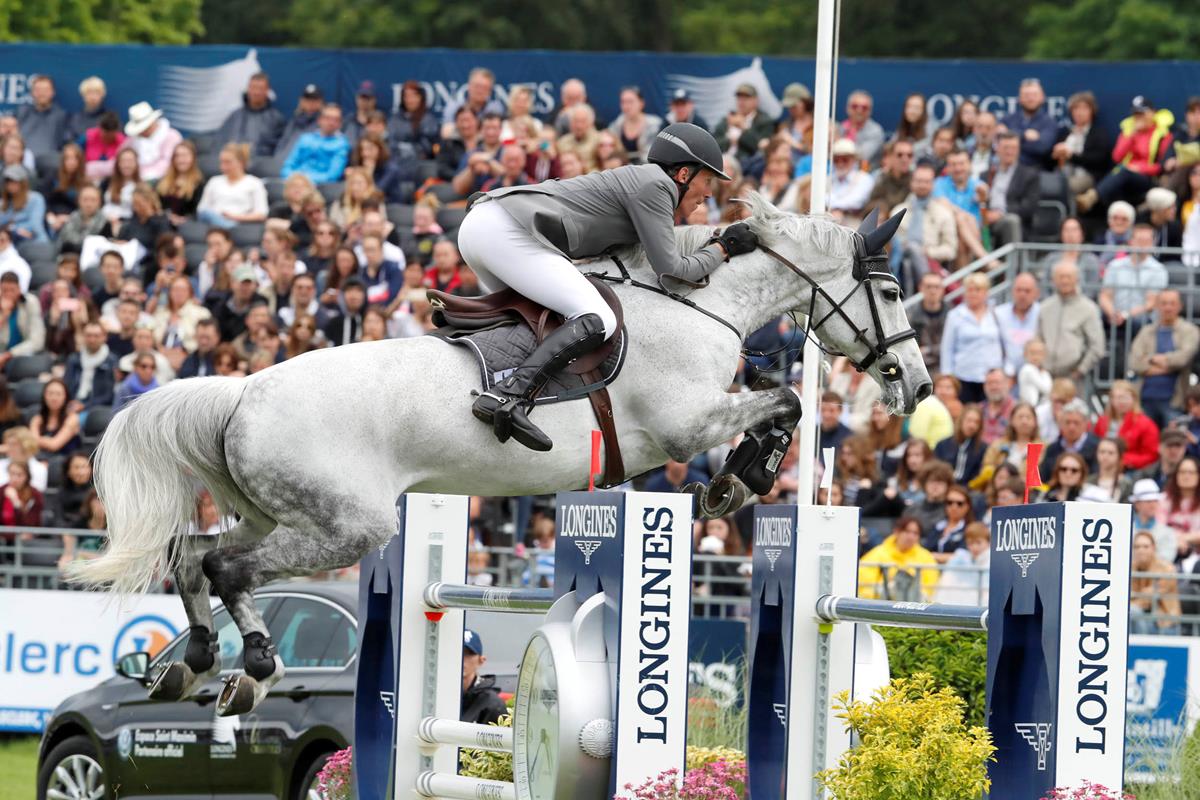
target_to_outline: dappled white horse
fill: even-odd
[[[471,415],[472,391],[479,387],[479,369],[469,352],[431,336],[319,350],[240,379],[218,377],[177,381],[148,394],[115,416],[96,453],[96,484],[107,510],[109,542],[102,557],[73,566],[78,579],[120,591],[143,591],[157,575],[173,570],[192,628],[185,659],[159,671],[150,691],[156,698],[183,699],[220,668],[208,596],[210,580],[244,636],[245,672],[229,679],[218,702],[220,714],[245,713],[284,672],[250,593],[267,581],[349,566],[394,535],[397,496],[410,491],[496,496],[541,494],[587,486],[593,413],[583,400],[537,408],[536,420],[557,445],[549,452],[534,452],[514,442],[502,444]],[[893,413],[909,414],[932,388],[902,305],[900,291],[880,255],[899,218],[860,234],[825,219],[783,214],[759,196],[751,197],[751,224],[766,249],[735,258],[688,296],[724,323],[659,293],[617,284],[629,338],[626,364],[609,389],[628,476],[639,475],[672,459],[683,461],[767,420],[793,427],[800,414],[799,396],[790,388],[729,394],[744,336],[790,309],[810,313],[814,332],[829,350],[843,353],[881,384],[884,401]],[[209,537],[187,537],[199,479],[223,508],[242,518],[207,554]],[[655,277],[639,247],[619,255],[634,278],[653,283]],[[692,252],[711,236],[710,228],[679,229],[680,251]],[[618,274],[612,260],[599,258],[583,268]]]

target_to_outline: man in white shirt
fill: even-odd
[[[860,216],[869,199],[874,183],[872,176],[861,169],[857,147],[853,141],[843,138],[834,142],[831,152],[833,170],[830,180],[828,207],[831,215],[840,222]]]
[[[303,273],[295,276],[292,283],[288,304],[278,309],[276,317],[285,336],[295,321],[297,314],[302,313],[315,318],[318,334],[330,317],[329,312],[317,301],[315,278],[310,274]]]
[[[1154,229],[1147,225],[1139,224],[1134,227],[1130,240],[1129,254],[1115,259],[1107,267],[1098,299],[1098,303],[1108,322],[1116,327],[1131,321],[1137,330],[1148,321],[1153,310],[1158,292],[1168,285],[1168,274],[1166,269],[1152,254],[1154,243]]]
[[[1036,337],[1038,319],[1040,308],[1038,283],[1032,273],[1022,272],[1013,280],[1011,292],[1012,300],[996,307],[995,312],[1003,343],[1005,366],[1005,371],[1011,376],[1016,376],[1024,362],[1024,348],[1029,341]]]
[[[395,262],[402,271],[406,264],[406,259],[401,248],[387,240],[387,236],[391,231],[392,226],[381,211],[377,209],[364,210],[362,215],[361,230],[359,241],[353,248],[361,268],[366,266],[366,259],[361,242],[362,238],[373,235],[379,237],[383,244],[383,257],[385,261]]]

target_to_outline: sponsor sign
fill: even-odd
[[[793,80],[814,88],[814,59],[691,54],[524,51],[469,52],[458,50],[329,50],[235,46],[154,47],[8,43],[0,47],[5,70],[0,75],[0,111],[31,103],[30,78],[46,73],[57,81],[57,101],[70,111],[78,110],[81,100],[73,88],[92,73],[106,79],[109,107],[123,110],[142,100],[162,109],[173,125],[189,133],[214,130],[240,104],[249,76],[263,69],[270,74],[278,108],[289,116],[305,84],[316,83],[328,99],[352,110],[356,88],[363,79],[375,82],[380,107],[393,113],[399,108],[403,82],[411,78],[422,84],[433,112],[439,116],[463,100],[470,68],[483,65],[497,76],[493,97],[503,103],[517,86],[533,90],[533,114],[550,115],[558,105],[561,85],[568,78],[582,78],[602,122],[617,117],[620,87],[632,84],[642,88],[650,113],[666,114],[670,93],[683,87],[692,95],[698,113],[713,127],[733,107],[735,87],[748,82],[757,88],[761,110],[772,117],[781,114],[783,88]],[[1135,70],[1121,63],[934,60],[842,59],[838,66],[837,115],[842,118],[849,91],[865,88],[875,97],[874,117],[890,132],[901,115],[904,96],[913,91],[924,93],[932,126],[946,125],[965,98],[977,102],[982,110],[1003,115],[1015,109],[1020,80],[1033,74],[1045,85],[1049,114],[1067,120],[1066,100],[1073,92],[1090,88],[1098,97],[1101,124],[1114,133],[1132,98],[1153,85],[1155,103],[1181,116],[1191,87],[1200,85],[1200,61],[1141,63]]]
[[[988,649],[988,722],[998,749],[996,763],[990,766],[993,797],[1041,796],[1055,787],[1076,786],[1088,779],[1110,787],[1121,787],[1125,736],[1125,683],[1122,679],[1128,635],[1129,575],[1131,552],[1131,508],[1127,505],[1092,503],[1046,503],[993,510]]]
[[[187,626],[186,616],[177,596],[157,595],[136,596],[110,602],[109,596],[88,592],[0,589],[0,731],[41,732],[51,711],[68,696],[87,689],[114,675],[113,665],[120,656],[137,650],[156,654]]]
[[[1178,769],[1172,758],[1193,729],[1200,714],[1200,637],[1133,635],[1130,639],[1127,676],[1126,777],[1129,782],[1156,781]]]

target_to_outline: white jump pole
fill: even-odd
[[[828,181],[829,135],[833,112],[832,88],[835,43],[834,26],[836,0],[819,0],[817,44],[815,56],[815,76],[811,197],[811,214],[825,214]],[[806,505],[815,503],[815,462],[818,438],[821,352],[811,335],[803,345],[802,393],[803,416],[799,424],[798,503]]]
[[[456,800],[517,800],[517,793],[514,784],[498,781],[462,776],[451,773],[440,773],[429,771],[418,774],[415,783],[416,794],[422,797]]]
[[[513,732],[511,727],[507,728],[494,725],[485,725],[462,722],[458,720],[425,717],[418,726],[418,738],[424,743],[482,750],[512,753]]]

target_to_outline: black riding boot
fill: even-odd
[[[545,338],[522,365],[517,368],[491,391],[481,394],[473,405],[472,412],[478,419],[492,425],[497,438],[504,443],[510,436],[525,446],[536,451],[549,451],[553,446],[550,438],[528,419],[528,413],[534,397],[554,375],[574,360],[598,348],[606,340],[601,318],[595,314],[586,314],[567,322]]]

